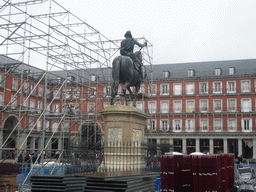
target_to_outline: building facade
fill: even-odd
[[[151,115],[145,124],[146,135],[146,142],[151,143],[159,149],[158,156],[172,150],[188,154],[193,152],[216,153],[233,153],[237,155],[242,154],[246,158],[256,159],[256,69],[255,60],[236,60],[232,61],[225,61],[173,64],[154,65],[151,79],[142,84],[140,92],[142,96],[137,103],[137,107]],[[66,143],[87,146],[92,146],[101,142],[101,136],[104,131],[104,120],[99,113],[109,104],[111,88],[111,69],[101,69],[102,75],[88,76],[89,81],[82,82],[75,76],[66,76],[60,71],[48,73],[49,83],[39,80],[42,76],[38,75],[36,77],[26,74],[29,70],[39,74],[45,74],[45,72],[27,65],[19,66],[13,74],[8,74],[8,61],[0,73],[1,130],[1,144],[5,143],[5,148],[41,149],[51,140],[49,149],[69,149]],[[116,104],[124,105],[121,95],[122,85],[119,85],[119,95],[116,99]]]

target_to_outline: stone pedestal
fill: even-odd
[[[134,107],[120,105],[116,106],[114,105],[109,106],[101,113],[104,118],[105,122],[104,143],[104,159],[99,169],[100,172],[103,168],[105,172],[106,171],[122,171],[139,170],[143,167],[144,163],[144,154],[141,147],[141,142],[144,141],[144,137],[145,121],[148,117],[144,112]]]

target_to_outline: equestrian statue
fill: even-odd
[[[120,51],[121,56],[119,56],[115,57],[112,63],[112,76],[113,80],[111,88],[111,105],[115,105],[113,101],[118,91],[118,87],[119,83],[124,84],[123,93],[124,93],[125,101],[126,105],[129,105],[129,101],[131,100],[131,96],[133,93],[130,88],[132,85],[136,88],[135,92],[134,107],[136,107],[136,102],[141,83],[143,79],[142,70],[142,55],[140,51],[133,52],[135,44],[142,48],[148,45],[146,44],[148,43],[141,44],[136,41],[131,35],[131,31],[127,31],[124,36],[126,37],[123,41],[122,39]],[[129,92],[130,94],[128,97],[126,94],[126,88]]]

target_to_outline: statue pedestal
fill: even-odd
[[[105,142],[104,147],[104,160],[99,168],[99,172],[103,169],[106,171],[123,171],[140,170],[145,165],[144,160],[144,155],[143,151],[141,147],[141,142],[144,141],[144,137],[145,121],[148,117],[144,112],[134,107],[120,105],[116,106],[114,105],[110,105],[101,113],[105,120],[105,127],[104,138]]]

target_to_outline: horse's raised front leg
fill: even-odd
[[[130,98],[128,98],[126,94],[126,90],[127,88],[129,92],[130,86],[130,82],[126,82],[124,85],[123,91],[125,99],[125,102],[128,107],[129,103]]]
[[[134,107],[136,107],[136,102],[139,90],[140,90],[140,84],[136,86],[135,96],[134,101]]]

